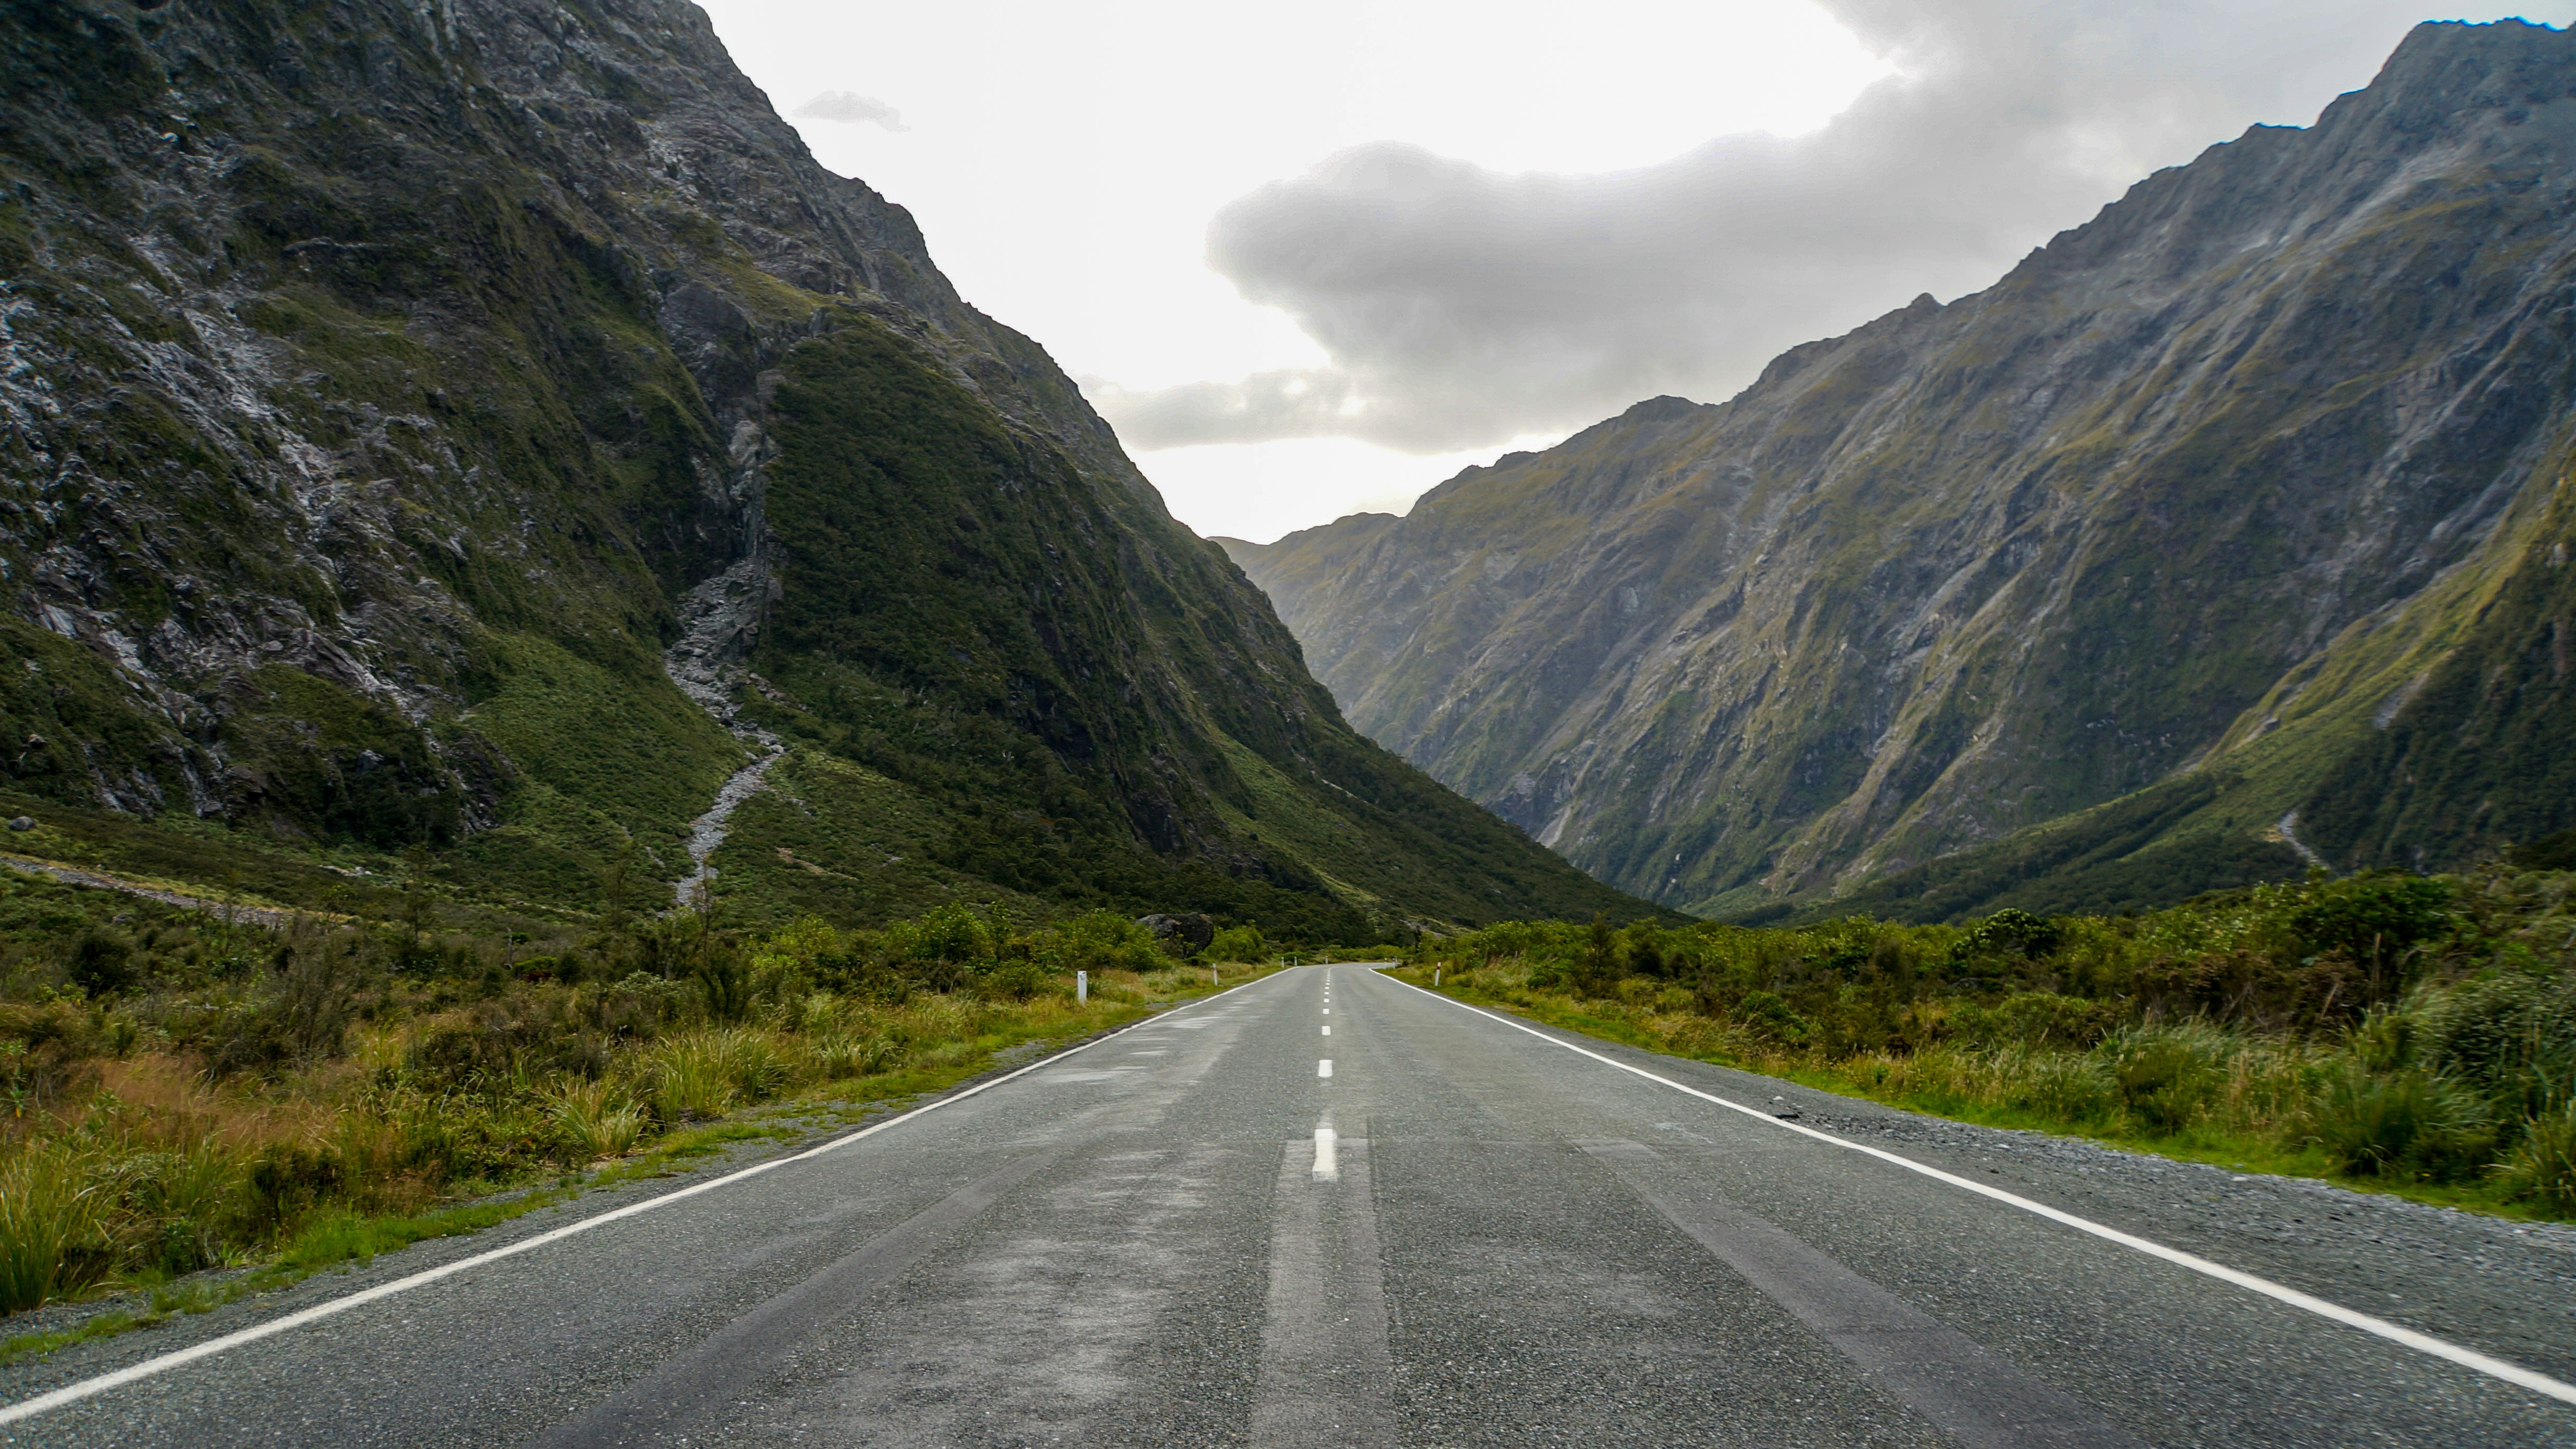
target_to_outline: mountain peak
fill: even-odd
[[[218,821],[285,852],[423,850],[455,890],[586,911],[628,881],[707,881],[742,914],[877,920],[964,898],[1023,910],[1188,908],[1346,940],[1421,921],[1641,910],[1351,733],[1260,595],[1169,514],[1045,351],[960,301],[905,210],[818,165],[685,0],[345,0],[326,6],[238,3],[0,5],[0,270],[11,294],[0,424],[10,523],[0,531],[0,721],[7,788],[46,807]]]
[[[1655,423],[1688,417],[1700,411],[1703,405],[1689,399],[1672,395],[1661,395],[1633,404],[1621,415],[1623,419],[1641,423]]]
[[[1891,872],[1943,870],[1987,882],[1961,909],[2078,860],[2100,891],[2190,891],[2305,867],[2268,825],[2297,808],[2301,843],[2340,864],[2437,864],[2576,824],[2576,795],[2547,782],[2576,725],[2554,610],[2576,608],[2557,548],[2569,519],[2554,503],[2576,418],[2564,381],[2576,359],[2557,308],[2576,281],[2576,38],[2542,25],[2418,26],[2367,90],[2337,100],[2312,128],[2260,128],[2151,177],[1980,292],[1943,306],[1931,297],[1774,359],[1753,386],[1681,429],[1679,400],[1654,399],[1509,470],[1462,475],[1279,605],[1320,674],[1364,730],[1616,884],[1695,911],[1819,897]],[[1263,585],[1342,543],[1328,530],[1246,566]]]

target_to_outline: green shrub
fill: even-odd
[[[792,1003],[792,1015],[796,1029],[807,1034],[828,1033],[837,1030],[845,1016],[842,999],[830,990],[815,990]]]
[[[1058,978],[1034,960],[1015,959],[998,962],[975,979],[974,986],[977,995],[992,1000],[1023,1002],[1058,987]]]
[[[2055,950],[2063,935],[2060,924],[2020,909],[2006,907],[1974,923],[1952,948],[1951,959],[1962,964],[1981,958],[2008,957],[2041,958]]]
[[[1613,991],[1625,973],[1615,936],[1605,915],[1596,913],[1581,951],[1567,975],[1568,986],[1578,995],[1595,996],[1606,995]]]
[[[2313,954],[2341,950],[2355,961],[2374,967],[2394,964],[2411,947],[2448,931],[2455,891],[2443,881],[2399,871],[2380,871],[2309,884],[2305,901],[2288,912],[2287,924]]]
[[[2411,1007],[2414,1059],[2429,1071],[2467,1083],[2527,1110],[2553,1095],[2553,1084],[2567,1081],[2576,1062],[2576,982],[2550,981],[2520,972],[2501,970],[2422,994]]]
[[[1150,931],[1128,918],[1104,911],[1091,911],[1066,920],[1030,939],[1031,958],[1054,972],[1128,970],[1145,974],[1171,965]]]
[[[217,1082],[236,1075],[270,1076],[295,1059],[296,1051],[284,1014],[274,1009],[274,1000],[235,1000],[204,1016],[192,1034],[204,1051],[206,1077]]]
[[[603,993],[603,1011],[605,1015],[651,1025],[666,1025],[687,1019],[697,1003],[697,994],[688,983],[664,978],[645,972],[635,972],[618,981]]]
[[[1991,1009],[1972,1002],[1960,1004],[1948,1018],[1949,1029],[1974,1044],[1990,1046],[2017,1043],[2032,1047],[2055,1046],[2087,1049],[2102,1039],[2117,1021],[2118,1011],[2113,1005],[2041,991],[2016,992]]]
[[[353,951],[310,938],[281,944],[272,960],[275,967],[270,1000],[265,1009],[276,1016],[287,1047],[299,1061],[334,1060],[344,1051],[346,1032],[353,1016],[358,969]]]
[[[2516,867],[2528,871],[2576,871],[2576,828],[2543,836],[2527,843],[2508,847],[2507,856]]]
[[[1257,926],[1248,924],[1218,930],[1202,955],[1205,960],[1249,963],[1263,962],[1270,958],[1271,948]]]
[[[739,953],[722,943],[710,942],[701,945],[691,964],[690,977],[700,988],[705,1013],[709,1019],[719,1022],[734,1022],[742,1019],[750,1005],[751,974]]]
[[[2186,1129],[2201,1113],[2221,1082],[2209,1045],[2200,1039],[2202,1034],[2187,1028],[2136,1029],[2110,1044],[2109,1069],[2128,1114],[2153,1133],[2172,1134]]]
[[[1772,992],[1756,990],[1748,993],[1740,999],[1735,1015],[1742,1025],[1758,1037],[1792,1046],[1804,1043],[1812,1030],[1812,1024],[1789,1008],[1786,1002]]]
[[[883,935],[883,949],[889,961],[934,990],[951,990],[963,982],[970,968],[994,958],[997,943],[994,933],[985,921],[963,906],[952,902],[938,906],[918,919],[893,923]]]
[[[1625,969],[1632,974],[1659,979],[1665,977],[1670,969],[1659,938],[1660,934],[1652,925],[1642,923],[1630,928],[1626,934],[1631,938],[1625,950]]]
[[[94,929],[83,934],[75,944],[65,971],[68,979],[93,997],[116,994],[135,983],[138,974],[132,961],[132,948],[127,942],[111,934]]]
[[[75,1098],[92,1084],[97,1070],[91,1058],[104,1046],[90,1016],[72,1003],[59,1001],[39,1006],[0,1006],[0,1113],[17,1120]]]
[[[2059,1051],[2015,1051],[2008,1060],[2009,1098],[2012,1104],[2069,1123],[2091,1123],[2114,1117],[2124,1101],[2120,1086],[2105,1062],[2089,1054]]]

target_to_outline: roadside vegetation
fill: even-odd
[[[1416,945],[1402,976],[1575,1029],[1967,1121],[2065,1132],[2231,1166],[2318,1176],[2444,1203],[2564,1219],[2576,1209],[2576,872],[2495,863],[2455,877],[2384,873],[2253,887],[2142,915],[2042,917],[2010,909],[1961,925],[1901,925],[1856,916],[1798,928],[1510,924]]]
[[[952,904],[878,930],[840,930],[812,916],[768,932],[730,929],[718,910],[537,930],[450,930],[428,896],[407,894],[379,919],[300,917],[283,927],[0,871],[0,1313],[108,1289],[143,1290],[146,1319],[427,1237],[472,1230],[611,1177],[654,1171],[741,1137],[798,1133],[974,1074],[1012,1046],[1084,1036],[1253,974],[1269,949],[1252,927],[1228,930],[1192,963],[1176,960],[1138,923],[1099,912],[1040,923]],[[215,1289],[185,1276],[218,1265],[251,1268]],[[59,1336],[9,1343],[10,1352],[54,1346]],[[131,1326],[123,1313],[71,1336]],[[1088,1002],[1075,1000],[1075,971],[1090,972]]]

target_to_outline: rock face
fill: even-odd
[[[1544,452],[1465,472],[1398,519],[1361,516],[1263,546],[1230,544],[1359,728],[1614,883],[1675,905],[1729,912],[1835,895],[1894,874],[1927,891],[1965,870],[1985,882],[1962,909],[2080,868],[2098,904],[2302,868],[2286,834],[2339,865],[2434,862],[2576,824],[2567,684],[2566,485],[2576,405],[2576,37],[2513,22],[2419,27],[2368,89],[2336,100],[2311,129],[2260,128],[2150,179],[1980,293],[1943,307],[1927,296],[1846,336],[1793,349],[1723,405],[1656,398]]]
[[[1348,731],[1269,609],[1218,551],[1180,528],[1042,349],[961,303],[904,210],[818,166],[681,0],[63,1],[0,10],[0,679],[8,788],[84,805],[218,818],[293,842],[441,846],[495,891],[583,900],[630,841],[665,881],[688,869],[687,833],[759,744],[797,752],[774,777],[806,780],[766,816],[835,823],[821,781],[909,821],[906,852],[840,839],[841,856],[795,858],[801,905],[864,917],[889,908],[884,869],[940,896],[1193,906],[1351,934],[1379,920],[1634,908]],[[716,853],[737,883],[794,855],[741,839]]]

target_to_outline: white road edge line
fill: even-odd
[[[2323,1317],[2564,1402],[2576,1405],[2576,1385],[2179,1250],[1881,1149],[1774,1117],[1764,1110],[1734,1102],[1570,1043],[1522,1022],[1378,973],[1385,979],[1439,1001],[1508,1026],[1585,1057],[1806,1137],[1867,1155]]]
[[[809,1149],[755,1164],[718,1178],[679,1189],[496,1248],[367,1289],[23,1400],[0,1406],[0,1425],[15,1423],[102,1393],[459,1273],[711,1191],[775,1169],[817,1157],[1004,1084],[1189,1009],[1282,976],[1285,972],[1249,981],[1140,1020],[1090,1041]]]

